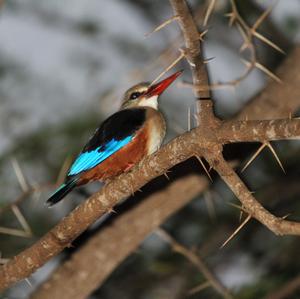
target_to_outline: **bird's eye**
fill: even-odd
[[[139,97],[141,94],[140,92],[134,92],[130,95],[130,99],[133,100]]]

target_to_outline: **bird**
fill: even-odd
[[[176,79],[183,71],[177,71],[165,79],[155,84],[145,83],[145,82],[137,84],[127,90],[124,95],[120,109],[109,117],[99,126],[70,166],[63,184],[49,197],[46,203],[49,207],[59,202],[70,192],[75,188],[86,184],[90,182],[97,181],[105,182],[120,174],[128,171],[144,157],[153,153],[159,149],[162,143],[166,133],[166,123],[164,118],[158,107],[158,100],[160,96]]]

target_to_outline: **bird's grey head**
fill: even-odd
[[[179,71],[170,76],[156,84],[151,84],[146,82],[135,85],[126,91],[123,99],[121,109],[143,106],[141,107],[150,107],[156,109],[158,108],[158,98],[168,87],[183,71]]]
[[[157,101],[158,95],[153,96],[149,99],[146,94],[151,83],[147,82],[143,82],[133,86],[126,91],[123,98],[122,104],[122,108],[127,108],[141,106],[150,106],[156,109],[158,104]]]

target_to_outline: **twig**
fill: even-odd
[[[190,250],[179,243],[173,238],[165,231],[159,228],[156,232],[157,235],[170,244],[174,251],[182,255],[189,260],[192,264],[196,266],[203,275],[209,282],[212,287],[220,294],[225,298],[227,299],[231,299],[233,298],[229,291],[221,284],[205,264],[199,256],[198,256]]]

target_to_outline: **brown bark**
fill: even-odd
[[[281,139],[290,139],[288,138],[298,139],[300,138],[299,131],[299,124],[298,119],[279,119],[275,120],[266,120],[240,121],[226,122],[222,127],[218,133],[222,137],[219,140],[220,143],[229,143],[254,141],[273,141]]]
[[[200,40],[200,35],[197,28],[196,24],[191,16],[191,13],[189,9],[186,1],[176,0],[170,0],[174,13],[177,17],[177,19],[183,33],[186,47],[184,50],[185,56],[190,65],[192,71],[193,77],[193,86],[209,86],[209,79],[207,70],[206,66],[203,61],[201,45]],[[206,99],[211,98],[210,90],[199,90],[198,88],[194,88],[194,92],[196,99]]]
[[[207,180],[203,177],[192,175],[180,179],[170,184],[166,189],[155,193],[127,213],[119,217],[108,227],[104,229],[84,245],[82,249],[75,253],[70,260],[65,263],[64,266],[59,268],[51,278],[38,289],[31,298],[58,299],[64,294],[63,298],[85,298],[104,281],[107,277],[121,262],[127,256],[134,251],[143,239],[157,227],[176,210],[181,208],[201,192],[208,186]],[[65,277],[69,278],[66,280],[62,279]],[[73,286],[80,286],[79,288]]]

